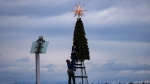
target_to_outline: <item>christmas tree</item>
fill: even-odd
[[[77,51],[77,56],[78,60],[83,62],[85,60],[90,60],[89,51],[88,44],[85,34],[86,36],[86,34],[84,30],[84,26],[82,22],[81,18],[77,18],[77,20],[74,31],[73,43],[77,46],[77,50],[76,53]]]

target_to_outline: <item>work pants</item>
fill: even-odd
[[[71,84],[71,77],[73,81],[73,84],[75,84],[75,80],[74,73],[72,72],[73,73],[69,72],[68,77],[68,84]]]

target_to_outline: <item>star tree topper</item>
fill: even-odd
[[[75,12],[74,17],[77,16],[78,16],[79,19],[81,17],[84,16],[83,12],[88,10],[83,10],[84,5],[80,6],[82,5],[76,4],[75,9],[76,10],[72,10]]]

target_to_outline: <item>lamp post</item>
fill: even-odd
[[[48,46],[48,43],[50,42],[46,42],[43,38],[43,36],[39,36],[39,39],[37,41],[33,41],[30,53],[35,53],[35,57],[36,69],[36,84],[40,84],[40,58],[39,54],[42,53],[40,54],[45,54]]]

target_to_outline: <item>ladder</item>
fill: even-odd
[[[86,73],[85,67],[86,68],[84,64],[84,62],[78,62],[77,64],[77,61],[74,65],[74,68],[77,70],[74,71],[75,75],[74,78],[75,76],[76,84],[89,84],[88,81],[87,77],[88,79],[88,77]]]

